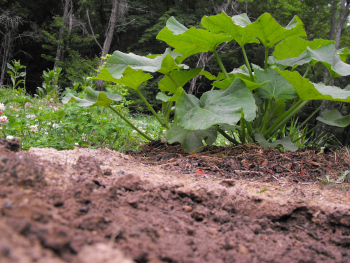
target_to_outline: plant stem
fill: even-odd
[[[177,82],[170,74],[171,73],[166,74],[166,76],[168,76],[173,83],[179,88],[180,86]]]
[[[244,46],[242,46],[242,51],[244,56],[245,62],[249,72],[251,80],[254,81],[254,76],[253,76],[251,67],[247,57],[246,52]]]
[[[219,133],[223,135],[224,137],[235,145],[238,145],[239,144],[235,139],[231,137],[221,128],[217,125],[216,126],[216,127]]]
[[[303,78],[305,78],[310,70],[311,69],[311,65],[309,65],[306,71],[303,76]]]
[[[321,125],[323,124],[321,123],[315,126],[315,127],[303,134],[299,137],[291,142],[293,142],[293,143],[297,141],[307,135],[310,134],[310,133]]]
[[[278,119],[268,130],[264,132],[264,138],[269,137],[273,134],[290,119],[304,106],[309,102],[300,100],[295,104]]]
[[[216,59],[220,67],[220,68],[224,74],[226,79],[230,79],[229,78],[228,74],[223,64],[221,59],[218,54],[216,50],[213,51],[213,52]]]
[[[173,104],[172,100],[171,102],[167,102],[169,103],[167,111],[166,118],[165,120],[167,125],[169,126],[169,123],[168,123],[171,110]]]
[[[326,85],[332,80],[334,79],[331,77],[325,82],[325,86]]]
[[[289,138],[291,138],[295,133],[296,132],[302,128],[300,127],[303,127],[317,112],[325,105],[326,101],[324,101],[309,117],[301,124],[289,135]]]
[[[265,62],[264,69],[267,70],[267,66],[268,54],[268,47],[265,47]]]
[[[260,133],[264,133],[266,129],[267,124],[268,122],[267,123],[268,113],[268,109],[271,102],[271,100],[265,100],[264,116],[262,122],[262,126],[260,130]]]
[[[153,108],[148,102],[145,97],[141,94],[141,92],[137,89],[136,91],[141,98],[147,106],[149,109],[153,114],[161,125],[166,128],[169,129],[171,128],[166,124],[163,122],[162,121],[159,116],[155,111]]]
[[[129,125],[135,130],[142,136],[146,139],[150,141],[151,141],[155,140],[151,138],[141,131],[134,125],[122,115],[119,112],[109,105],[108,107],[114,112],[121,118]]]
[[[242,144],[245,144],[246,140],[245,124],[245,121],[243,116],[242,116],[240,121],[241,125],[240,124],[242,132],[242,136],[241,140]]]

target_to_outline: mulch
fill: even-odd
[[[319,180],[317,178],[325,178],[325,175],[329,175],[329,178],[338,178],[341,172],[349,169],[349,158],[345,148],[332,149],[327,148],[323,151],[317,148],[310,148],[300,149],[295,152],[284,151],[271,148],[263,148],[254,144],[250,144],[235,146],[208,146],[200,154],[189,154],[183,151],[180,144],[176,143],[171,145],[159,140],[145,144],[139,152],[132,151],[126,152],[144,164],[151,165],[161,165],[170,170],[174,171],[178,171],[185,174],[193,174],[199,176],[213,176],[226,179],[230,178],[245,179],[253,178],[258,181],[269,182],[278,180],[282,178],[286,178],[295,183],[304,182],[314,182]]]

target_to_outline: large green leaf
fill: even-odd
[[[199,101],[195,96],[184,93],[178,98],[175,111],[175,120],[178,125],[187,130],[204,130],[216,124],[222,124],[235,125],[240,120],[243,110],[246,121],[252,121],[256,115],[256,105],[252,94],[241,79],[236,78],[228,88],[221,90],[215,90],[204,93]]]
[[[337,53],[334,42],[329,44],[322,46],[314,50],[307,46],[307,50],[297,57],[289,58],[282,60],[275,60],[274,62],[279,65],[288,66],[302,65],[306,63],[310,63],[313,65],[320,62],[326,66],[329,70],[332,77],[346,76],[350,75],[350,65],[343,62],[340,57]]]
[[[276,46],[274,51],[272,55],[274,56],[276,60],[283,60],[288,58],[292,58],[300,56],[302,53],[306,51],[308,47],[313,50],[320,48],[322,46],[327,45],[336,42],[332,40],[319,39],[315,39],[311,41],[306,40],[299,37],[294,37],[289,39],[284,40],[278,44]]]
[[[322,111],[321,116],[317,117],[317,121],[318,120],[328,125],[332,126],[341,127],[343,128],[348,126],[349,124],[350,126],[350,115],[344,116],[342,116],[340,112],[335,109],[331,109],[333,110],[323,112]]]
[[[158,92],[156,98],[156,99],[160,100],[164,102],[175,101],[177,101],[178,97],[184,92],[183,88],[179,87],[176,92],[173,96],[168,96],[164,93],[162,92]]]
[[[166,55],[162,61],[161,68],[157,71],[165,75],[168,74],[173,70],[178,69],[188,69],[188,66],[182,64],[178,65],[175,61],[174,58],[169,55]]]
[[[193,68],[195,69],[184,71],[174,70],[170,73],[170,77],[166,75],[163,77],[161,81],[159,81],[158,86],[161,91],[166,92],[170,92],[170,94],[172,94],[176,93],[176,92],[179,87],[183,87],[186,83],[197,75],[202,69],[203,68]],[[176,81],[178,85],[175,84]]]
[[[236,40],[239,45],[243,46],[248,43],[258,43],[260,41],[250,35],[249,31],[244,28],[252,22],[249,19],[246,14],[237,15],[230,18],[226,13],[222,13],[217,15],[211,16],[204,16],[201,21],[202,26],[215,34],[230,34],[234,40]]]
[[[182,55],[167,49],[166,49],[165,53],[161,55],[157,55],[152,58],[141,56],[131,53],[127,54],[119,51],[115,51],[110,57],[107,61],[106,65],[108,70],[112,77],[118,79],[122,77],[124,72],[126,68],[130,67],[135,70],[141,70],[149,72],[156,72],[161,69],[163,71],[170,70],[166,68],[166,66],[175,67],[171,62],[171,58],[175,59]],[[188,67],[185,65],[177,65],[182,68]],[[163,65],[163,59],[166,59],[166,61]]]
[[[65,104],[69,102],[75,102],[78,106],[83,107],[96,106],[100,106],[109,107],[112,102],[115,101],[121,101],[123,96],[119,95],[113,94],[106,92],[95,91],[93,90],[89,87],[85,88],[86,95],[84,99],[75,96],[71,93],[69,93],[62,98],[62,102]]]
[[[144,82],[152,78],[152,75],[148,73],[145,73],[141,70],[135,70],[129,67],[127,67],[123,73],[122,77],[118,79],[112,77],[112,76],[106,68],[102,69],[99,75],[93,78],[94,79],[100,79],[105,81],[109,81],[127,86],[133,89],[138,90],[139,86]]]
[[[338,50],[337,49],[337,53],[340,57],[343,62],[346,62],[347,56],[349,56],[350,54],[350,50],[347,48],[343,48]]]
[[[228,79],[225,79],[221,81],[214,81],[212,84],[213,86],[218,88],[221,89],[225,89],[231,85],[236,77],[237,77],[243,81],[246,85],[247,88],[251,91],[252,91],[268,83],[269,81],[262,83],[257,83],[250,81],[250,78],[246,79],[244,74],[238,74],[232,78]]]
[[[273,148],[282,147],[287,151],[289,151],[294,152],[298,150],[298,146],[291,141],[288,137],[284,137],[283,139],[279,139],[272,142],[271,143],[266,141],[266,140],[262,134],[256,134],[255,137],[256,141],[258,142],[261,147],[271,147]]]
[[[335,86],[326,86],[325,84],[321,83],[316,84],[311,82],[307,78],[303,78],[297,71],[292,72],[288,71],[282,71],[277,68],[274,69],[285,78],[294,88],[298,94],[301,100],[305,101],[312,100],[326,100],[346,102],[350,102],[350,91],[348,90],[341,89]]]
[[[206,30],[201,29],[197,29],[193,27],[184,31],[184,27],[181,23],[177,22],[175,18],[171,17],[168,21],[167,26],[162,29],[157,36],[157,39],[163,40],[169,45],[175,48],[174,51],[175,52],[183,54],[181,61],[188,57],[194,54],[202,52],[206,52],[210,51],[214,52],[219,44],[233,40],[232,35],[228,34],[214,34]],[[169,20],[171,21],[171,26],[169,26]],[[183,30],[178,30],[178,28],[183,28]]]
[[[265,47],[269,48],[282,40],[298,36],[306,36],[306,33],[303,27],[302,21],[296,16],[295,16],[286,27],[282,27],[269,13],[265,13],[259,17],[256,21],[251,24],[248,24],[245,28],[246,31],[249,32],[250,36],[254,38],[258,38]]]
[[[260,97],[264,99],[273,99],[277,101],[281,99],[285,99],[286,100],[291,99],[299,97],[298,96],[295,90],[291,84],[283,77],[274,70],[270,68],[266,71],[257,66],[253,64],[253,67],[255,75],[255,82],[264,84],[266,85],[261,86],[257,91]]]
[[[206,130],[194,130],[196,131],[185,130],[178,126],[174,126],[166,133],[167,139],[169,143],[180,142],[182,146],[183,150],[189,153],[197,153],[203,150],[204,148],[203,140],[205,140],[206,144],[209,145],[213,144],[216,140],[217,136],[217,132],[216,128],[212,127]]]

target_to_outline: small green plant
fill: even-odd
[[[246,14],[231,17],[224,13],[203,17],[201,21],[203,29],[187,28],[172,17],[167,21],[166,25],[156,37],[175,49],[168,49],[162,54],[144,56],[116,51],[110,56],[96,79],[122,84],[136,91],[162,126],[167,130],[166,136],[169,143],[180,142],[186,152],[199,152],[207,145],[214,144],[219,133],[233,144],[257,143],[263,146],[282,147],[293,152],[299,148],[291,141],[307,136],[305,126],[316,111],[304,122],[292,131],[301,133],[297,138],[285,134],[286,126],[306,104],[313,100],[325,100],[350,102],[350,91],[327,85],[334,78],[350,75],[350,65],[345,63],[346,56],[350,53],[348,49],[335,50],[335,41],[317,39],[310,41],[305,40],[306,33],[301,20],[296,15],[287,26],[283,27],[267,12],[252,23]],[[116,110],[112,105],[117,101],[122,101],[122,96],[86,89],[87,94],[84,100],[68,93],[63,99],[63,103],[74,102],[83,107],[92,106],[103,106],[111,109],[147,140],[153,140],[153,138],[142,132]],[[230,71],[226,69],[217,51],[219,45],[232,41],[236,42],[241,48],[246,64]],[[163,103],[163,116],[158,115],[140,92],[140,88],[152,77],[151,73],[164,74],[158,84],[159,92],[156,98]],[[188,57],[201,52],[210,52],[215,56],[221,72],[214,74],[202,68],[190,69],[184,62]],[[205,93],[199,98],[185,92],[183,86],[197,75],[203,75],[212,82],[213,89]],[[317,63],[321,63],[329,69],[330,77],[326,84],[310,82],[306,77],[310,71]],[[343,117],[337,110],[330,110],[317,119],[329,125],[344,127],[350,124],[350,117]],[[265,51],[265,58],[260,65],[250,64],[245,49],[246,44],[263,44]],[[170,111],[175,103],[175,124],[169,122]],[[302,65],[306,65],[306,71],[302,73],[298,72]],[[274,52],[269,57],[269,51],[274,48]]]
[[[8,63],[7,62],[7,66],[10,70],[6,72],[10,75],[10,76],[12,84],[12,88],[13,90],[20,87],[18,86],[21,84],[23,84],[23,89],[25,86],[25,80],[26,72],[21,71],[21,70],[26,68],[26,66],[20,64],[20,60],[16,61],[17,60],[12,60],[12,65]]]
[[[43,74],[44,82],[42,83],[42,87],[37,87],[37,91],[38,95],[42,98],[46,97],[48,100],[52,98],[55,102],[57,98],[59,93],[59,85],[58,87],[59,78],[63,75],[61,74],[62,68],[58,67],[56,68],[52,70],[43,71]]]
[[[324,176],[327,178],[325,179],[318,177],[317,178],[318,180],[326,184],[333,183],[336,181],[334,179],[330,179],[329,175]]]

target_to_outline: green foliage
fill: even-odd
[[[59,150],[80,147],[97,148],[106,147],[120,151],[139,149],[140,145],[145,142],[141,137],[136,135],[128,125],[126,125],[122,118],[113,115],[112,113],[96,107],[83,108],[71,103],[62,106],[54,103],[49,104],[44,100],[28,97],[18,98],[7,102],[4,113],[10,121],[6,124],[2,124],[1,135],[2,138],[18,137],[21,142],[21,149],[26,150],[32,147],[52,147]],[[145,116],[141,116],[134,118],[130,116],[136,127],[142,131],[150,134],[155,137],[163,137],[163,128],[152,118]],[[129,114],[119,105],[113,105],[127,116]],[[78,97],[83,94],[77,93]]]
[[[41,98],[47,97],[45,98],[48,100],[52,98],[55,102],[57,98],[59,93],[59,88],[58,84],[59,78],[64,74],[61,74],[62,68],[58,67],[52,70],[43,71],[43,75],[44,81],[42,84],[42,87],[37,87],[37,92]]]
[[[26,66],[22,65],[21,65],[20,61],[12,60],[12,65],[8,63],[7,62],[7,67],[11,70],[7,71],[7,72],[10,76],[12,84],[12,89],[14,90],[20,88],[19,84],[23,84],[23,89],[25,89],[25,80],[26,72],[21,71],[21,70],[26,68]]]
[[[306,76],[311,68],[320,63],[326,66],[331,73],[331,79],[350,75],[350,67],[339,54],[345,56],[349,53],[346,49],[339,51],[335,50],[333,42],[321,40],[307,41],[300,38],[306,36],[301,20],[295,15],[287,26],[283,27],[268,13],[261,15],[255,22],[251,22],[245,14],[231,17],[224,13],[203,18],[201,24],[206,29],[187,28],[173,17],[169,18],[165,27],[157,34],[157,39],[162,40],[175,49],[167,49],[163,54],[143,56],[117,51],[107,59],[106,66],[96,78],[124,85],[136,91],[162,126],[168,130],[167,137],[169,142],[179,141],[187,152],[200,152],[203,147],[214,143],[219,132],[233,144],[257,142],[262,146],[279,147],[293,151],[298,148],[291,139],[297,130],[303,129],[304,123],[296,128],[289,136],[285,133],[287,124],[310,100],[326,100],[350,102],[350,92],[335,86],[327,86],[321,83],[312,83]],[[228,73],[217,51],[218,46],[227,42],[237,42],[241,48],[246,64]],[[167,109],[161,119],[140,92],[140,87],[152,78],[151,73],[163,74],[163,78],[158,83],[159,92],[157,98],[163,102],[163,108]],[[187,65],[181,63],[192,55],[204,52],[213,53],[222,72],[216,76],[199,68],[190,70]],[[200,99],[185,92],[182,86],[198,74],[204,75],[213,82],[213,90],[204,93]],[[264,69],[250,63],[245,48],[245,44],[256,44],[261,43],[265,50]],[[174,126],[170,125],[169,116],[173,102],[176,102]],[[88,106],[68,93],[63,102],[76,101],[79,105]],[[303,77],[295,68],[307,64],[307,70]],[[275,46],[274,56],[268,57],[269,50]],[[333,124],[338,122],[329,113],[326,118],[333,120]],[[229,136],[227,132],[234,132],[238,138]],[[136,129],[142,136],[146,135]],[[125,120],[134,128],[130,122]]]

